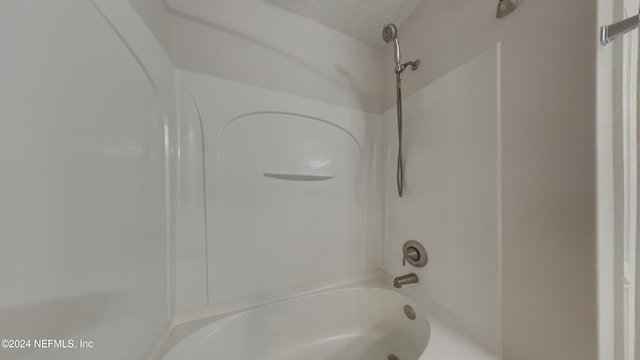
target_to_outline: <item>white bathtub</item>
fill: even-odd
[[[391,353],[401,360],[418,360],[425,350],[430,338],[431,330],[425,314],[411,301],[396,291],[373,287],[354,287],[315,293],[265,305],[219,317],[188,335],[167,353],[163,360],[202,360],[206,359],[257,360],[387,360]],[[417,315],[413,321],[404,312],[405,305],[410,305]]]

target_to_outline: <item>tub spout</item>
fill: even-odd
[[[416,283],[419,281],[418,277],[415,273],[412,273],[404,275],[395,278],[394,281],[394,287],[399,288],[400,288],[404,285]]]

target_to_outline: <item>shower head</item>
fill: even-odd
[[[396,24],[387,24],[383,29],[382,36],[384,41],[388,43],[394,41],[394,58],[396,67],[396,71],[400,71],[400,63],[401,59],[400,48],[399,42],[397,38],[398,30]]]
[[[513,12],[522,2],[524,0],[499,0],[496,16],[499,19],[503,18],[507,16]]]
[[[383,29],[382,36],[384,41],[388,43],[396,39],[397,37],[398,30],[395,24],[387,24]]]

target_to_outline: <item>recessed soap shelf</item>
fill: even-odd
[[[322,175],[300,174],[276,173],[262,173],[266,177],[273,178],[282,180],[295,181],[320,181],[329,180],[334,178],[334,176],[328,175]]]

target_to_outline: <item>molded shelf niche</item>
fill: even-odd
[[[266,177],[283,180],[292,181],[320,181],[329,180],[334,178],[334,176],[328,175],[299,174],[279,173],[268,173],[266,172],[262,174]]]

